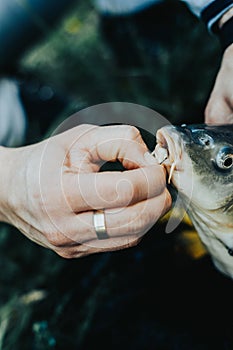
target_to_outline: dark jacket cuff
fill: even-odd
[[[218,21],[225,12],[232,7],[233,7],[233,0],[215,0],[212,2],[206,7],[202,10],[201,15],[202,20],[203,20],[210,31],[214,33],[217,31],[217,23]]]
[[[219,37],[223,51],[225,51],[225,49],[233,43],[233,17],[231,17],[228,21],[224,23],[222,27],[216,31],[216,32]]]

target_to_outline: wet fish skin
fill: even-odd
[[[164,127],[157,132],[158,147],[168,148],[168,158],[163,164],[169,173],[173,162],[176,165],[171,177],[171,181],[173,185],[178,191],[184,203],[188,209],[189,215],[202,241],[211,255],[213,261],[216,267],[229,277],[233,278],[233,170],[233,125],[223,125],[213,126],[203,124],[199,125],[170,126]]]
[[[176,127],[177,132],[179,132],[183,140],[187,152],[192,161],[193,166],[195,172],[199,174],[206,185],[210,186],[210,175],[213,181],[213,185],[215,188],[216,183],[223,185],[227,185],[233,182],[233,172],[231,167],[228,171],[218,168],[215,162],[218,153],[221,149],[225,147],[229,147],[233,151],[233,125],[210,126],[204,125],[190,125],[183,127]],[[209,137],[205,140],[210,143],[206,145],[199,142],[201,137],[205,138],[207,135]]]

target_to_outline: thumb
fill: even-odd
[[[205,122],[208,124],[228,124],[233,123],[233,111],[231,106],[226,99],[222,96],[212,94],[207,104],[205,111]]]

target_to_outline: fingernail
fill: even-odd
[[[158,162],[156,158],[148,151],[144,154],[144,158],[146,162],[150,165],[154,165],[159,163]]]

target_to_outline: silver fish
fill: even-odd
[[[154,153],[159,163],[164,165],[169,175],[169,180],[178,192],[199,235],[202,241],[209,252],[215,265],[221,272],[233,279],[233,125],[212,126],[204,125],[184,125],[180,127],[166,126],[160,129],[156,134],[157,144]]]

